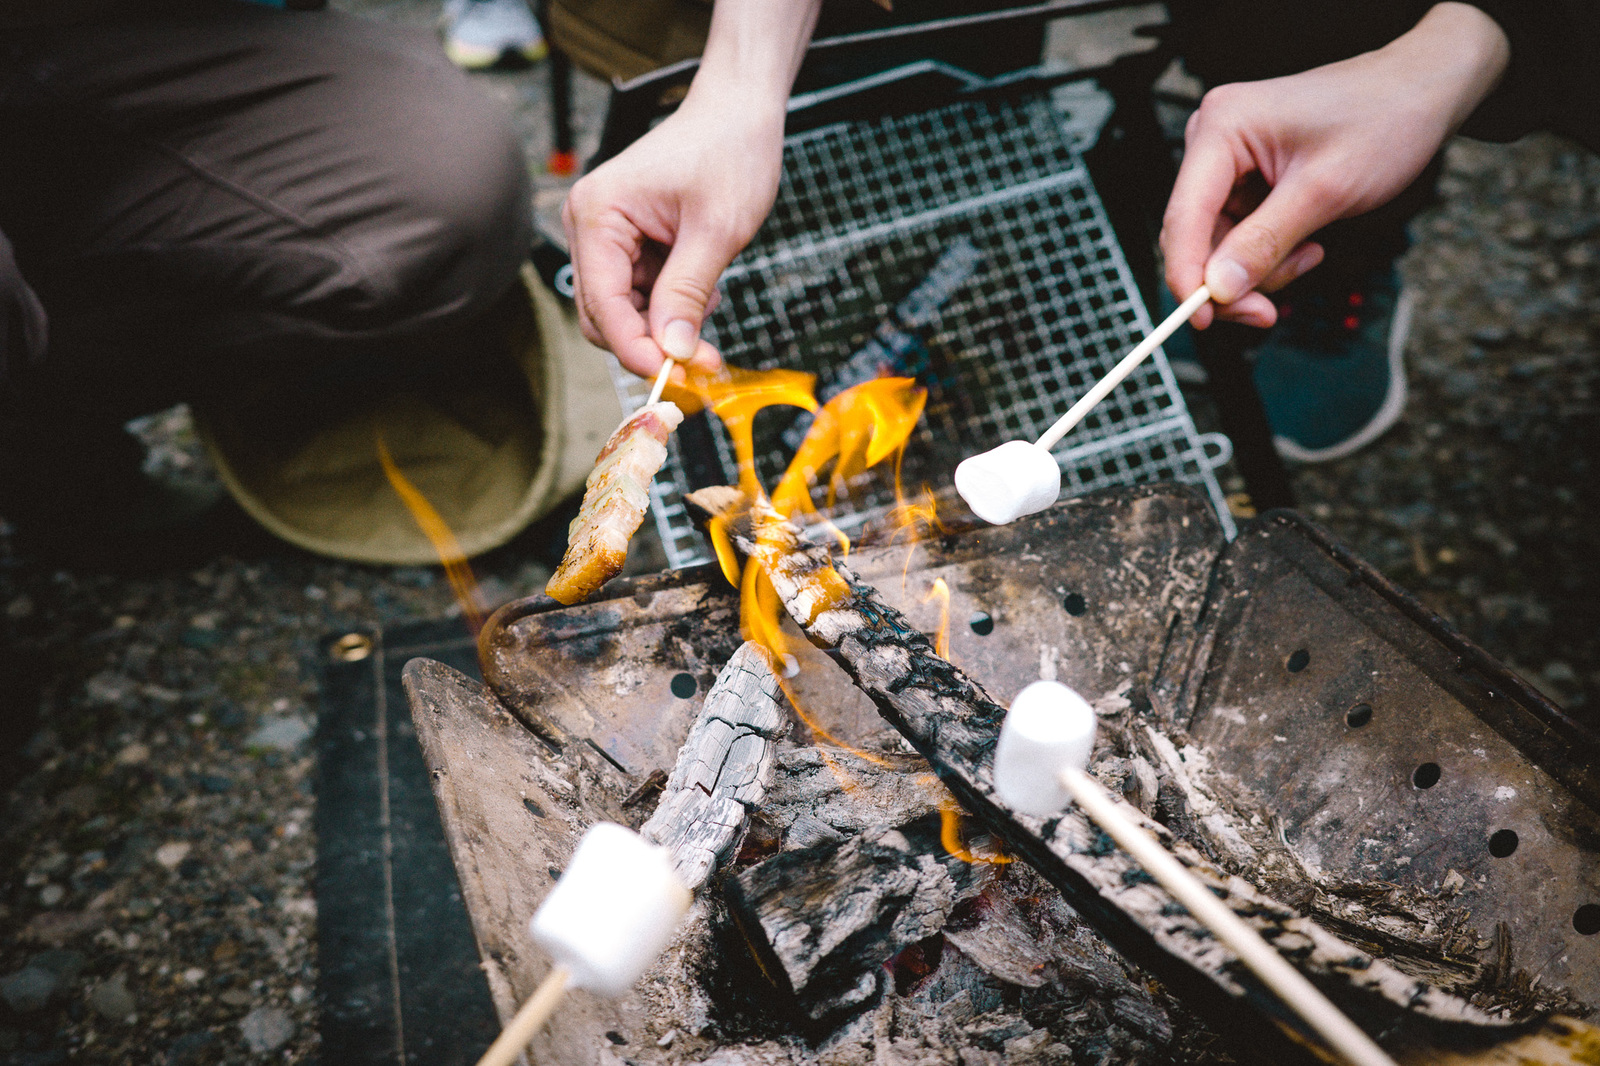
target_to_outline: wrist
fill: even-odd
[[[1435,3],[1413,29],[1380,51],[1408,72],[1415,101],[1427,107],[1445,123],[1445,136],[1455,131],[1498,84],[1510,62],[1510,43],[1500,25],[1479,8],[1463,2]]]
[[[753,110],[769,120],[775,115],[781,117],[792,85],[808,45],[822,0],[716,0],[706,47],[689,94],[739,109]]]

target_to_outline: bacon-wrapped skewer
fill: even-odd
[[[569,545],[560,566],[546,585],[546,593],[559,602],[569,605],[585,600],[624,567],[629,539],[636,532],[649,505],[649,484],[667,458],[666,440],[684,419],[681,410],[672,401],[651,402],[624,420],[602,449],[587,480],[582,508],[569,528]]]

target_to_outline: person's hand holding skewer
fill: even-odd
[[[684,102],[648,134],[574,185],[563,208],[563,219],[574,268],[575,299],[583,332],[592,342],[613,352],[625,368],[643,377],[657,374],[665,354],[715,370],[719,354],[698,336],[723,271],[754,235],[774,203],[780,179],[785,105],[820,6],[820,0],[773,6],[747,0],[718,0],[704,56]]]
[[[1192,320],[1198,329],[1208,326],[1214,315],[1262,328],[1273,326],[1278,312],[1267,296],[1319,264],[1323,249],[1309,240],[1323,225],[1377,208],[1403,191],[1421,173],[1445,141],[1497,84],[1511,57],[1506,35],[1486,13],[1461,2],[1434,6],[1413,29],[1381,49],[1288,77],[1220,86],[1208,93],[1187,126],[1185,156],[1165,213],[1161,240],[1169,289],[1181,299],[1205,283],[1217,307],[1201,307]]]

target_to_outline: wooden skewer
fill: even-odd
[[[657,403],[661,398],[670,377],[671,372],[677,361],[674,357],[666,356],[653,384],[652,390],[647,401],[646,406]]]
[[[1149,355],[1211,298],[1208,286],[1202,285],[1159,325],[1042,435],[1037,442],[1038,447],[1049,450]]]
[[[1352,1066],[1395,1066],[1393,1059],[1188,870],[1149,833],[1126,816],[1116,805],[1105,789],[1081,770],[1070,767],[1061,772],[1060,781],[1086,813],[1123,849],[1135,858],[1152,877],[1200,921],[1340,1055]]]
[[[478,1062],[477,1066],[510,1066],[552,1014],[564,993],[571,975],[568,969],[557,965],[547,975],[544,980]]]

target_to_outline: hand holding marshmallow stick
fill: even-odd
[[[954,477],[956,488],[973,512],[991,524],[1003,525],[1052,505],[1060,493],[1060,468],[1050,450],[1163,342],[1212,297],[1207,286],[1202,285],[1082,397],[1034,443],[1020,440],[1006,442],[994,449],[968,458],[958,465]]]
[[[693,897],[675,873],[670,852],[620,825],[601,821],[587,831],[557,883],[530,921],[530,935],[557,963],[480,1060],[477,1066],[509,1066],[546,1022],[569,985],[609,997],[623,996],[668,944]]]
[[[995,750],[993,776],[996,794],[1014,810],[1042,818],[1057,814],[1073,800],[1156,881],[1222,942],[1351,1066],[1396,1066],[1391,1058],[1296,969],[1176,859],[1154,837],[1121,811],[1104,788],[1085,772],[1092,751],[1096,727],[1094,711],[1075,691],[1052,680],[1031,683],[1015,698],[1005,720]]]

